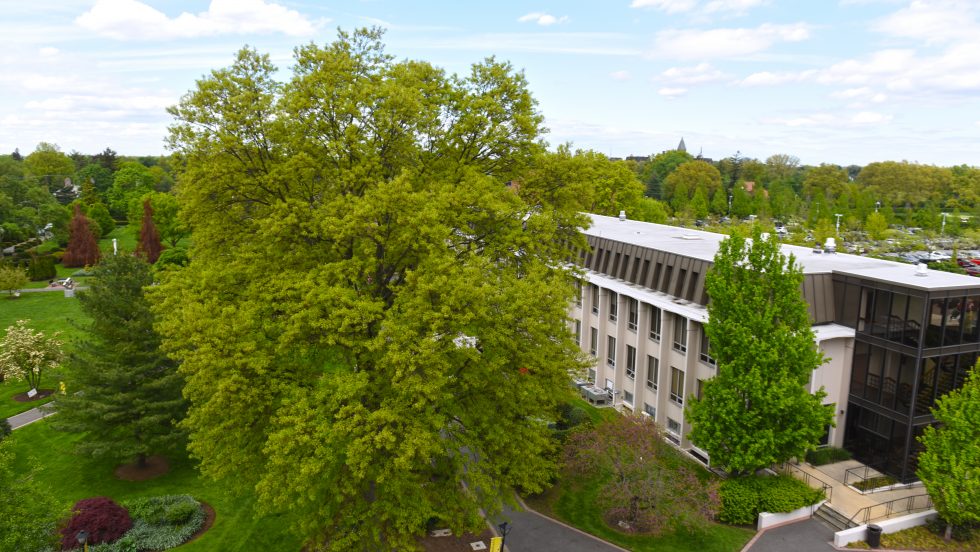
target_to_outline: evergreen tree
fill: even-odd
[[[80,205],[76,204],[74,208],[74,214],[69,227],[69,241],[61,263],[66,267],[80,267],[97,264],[101,256],[96,238],[90,226],[91,222],[83,213]]]
[[[940,425],[927,427],[919,440],[926,449],[919,454],[917,474],[924,484],[940,516],[946,523],[945,539],[950,541],[953,525],[980,524],[980,376],[975,367],[970,373],[963,387],[952,392],[938,400],[932,412]]]
[[[137,245],[136,254],[143,257],[151,264],[155,263],[159,257],[162,250],[161,239],[153,220],[153,210],[150,199],[148,198],[143,201],[143,217],[140,230],[139,241]]]
[[[96,267],[88,289],[79,293],[82,310],[92,319],[85,339],[79,342],[69,361],[73,377],[71,392],[59,399],[59,413],[54,422],[56,429],[86,434],[77,446],[79,452],[88,455],[112,457],[122,460],[135,458],[138,465],[143,466],[148,455],[164,452],[180,442],[183,437],[173,424],[184,416],[185,404],[181,394],[182,381],[173,362],[160,351],[160,339],[153,327],[154,318],[143,290],[152,283],[151,268],[144,262],[132,255],[109,256]]]
[[[713,357],[717,360],[717,376],[704,382],[702,399],[692,399],[688,408],[688,419],[692,422],[691,441],[709,453],[712,463],[739,475],[795,457],[801,457],[818,442],[833,419],[832,407],[820,404],[826,393],[822,390],[812,395],[805,388],[811,374],[824,360],[815,347],[806,304],[800,291],[804,275],[793,258],[782,255],[775,235],[764,240],[757,225],[750,241],[734,233],[722,242],[706,279],[709,318],[705,328]]]

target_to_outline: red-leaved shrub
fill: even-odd
[[[62,531],[62,549],[67,550],[78,548],[77,533],[83,530],[88,532],[87,543],[96,544],[118,540],[132,527],[133,523],[126,509],[122,507],[107,497],[95,497],[78,501],[73,507],[73,515],[67,526]]]

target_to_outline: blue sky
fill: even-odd
[[[715,159],[735,154],[762,159],[776,153],[794,154],[805,163],[865,164],[880,160],[905,160],[942,165],[980,165],[980,0],[642,0],[498,2],[436,1],[190,0],[0,0],[0,152],[31,152],[39,141],[56,142],[65,151],[98,152],[108,146],[126,155],[162,154],[169,117],[165,112],[209,70],[230,64],[236,51],[246,43],[270,55],[287,76],[294,45],[331,42],[337,30],[373,25],[385,26],[388,52],[400,58],[424,59],[453,72],[466,72],[470,64],[493,54],[524,70],[550,132],[546,140],[616,156],[653,154],[674,147],[683,135],[689,150]]]

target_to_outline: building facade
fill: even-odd
[[[830,427],[822,443],[847,448],[860,460],[904,482],[915,480],[916,437],[934,420],[929,409],[940,396],[961,385],[980,352],[977,317],[980,300],[980,279],[930,270],[900,263],[784,245],[783,252],[795,256],[805,277],[801,291],[808,305],[816,342],[828,361],[813,372],[809,385],[811,392],[824,387],[826,404],[834,404],[836,427]],[[585,274],[580,296],[571,309],[572,326],[581,348],[597,360],[587,376],[592,386],[609,392],[616,406],[652,417],[665,428],[668,439],[707,463],[711,458],[687,439],[690,428],[683,415],[686,401],[699,395],[704,381],[714,376],[717,369],[702,328],[707,319],[704,280],[723,235],[591,214],[593,225],[584,231],[591,249],[581,252],[578,261]]]

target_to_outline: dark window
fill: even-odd
[[[918,392],[915,401],[915,415],[927,415],[934,404],[935,396],[935,384],[937,372],[937,358],[925,358],[922,361]]]
[[[640,264],[639,259],[636,259],[634,263],[630,280],[631,282],[638,283],[637,280]]]
[[[591,294],[591,309],[594,314],[599,314],[599,303],[600,291],[599,286],[594,284],[590,284]]]
[[[650,318],[650,323],[649,338],[658,342],[661,338],[661,333],[662,313],[660,308],[648,304],[648,314]]]
[[[643,266],[640,278],[639,284],[645,286],[647,285],[647,279],[649,274],[650,262],[649,258],[643,261]]]
[[[631,298],[627,298],[628,314],[628,320],[627,327],[629,330],[636,331],[637,327],[638,319],[638,300]]]
[[[617,320],[618,312],[618,295],[614,292],[610,291],[608,292],[609,306],[609,320],[614,322]]]
[[[665,272],[664,280],[659,289],[659,290],[669,294],[668,290],[672,279],[673,266],[667,265]]]
[[[710,343],[702,325],[701,330],[701,335],[699,357],[701,361],[713,366],[716,365],[716,360],[710,356]]]
[[[652,390],[658,390],[659,374],[659,360],[653,356],[647,355],[647,377],[646,386]]]
[[[636,349],[628,344],[626,347],[627,360],[626,358],[626,367],[625,371],[626,375],[629,379],[633,380],[635,379],[636,365]]]
[[[643,412],[645,413],[655,420],[656,420],[656,408],[648,403],[644,403]]]
[[[654,289],[659,289],[660,284],[660,280],[663,266],[662,262],[656,262],[653,278],[650,287]]]
[[[615,337],[611,336],[607,336],[607,364],[611,367],[615,368],[616,354],[616,341]]]
[[[582,324],[580,320],[575,320],[575,336],[576,344],[581,345],[581,332]]]
[[[591,331],[590,342],[590,352],[593,356],[597,356],[598,338],[598,332],[597,328],[593,327],[589,330]]]
[[[634,396],[632,392],[626,391],[624,389],[623,400],[624,402],[629,404],[631,407],[634,403]]]
[[[683,405],[684,397],[684,372],[674,367],[671,367],[671,374],[670,399],[679,405]]]
[[[624,255],[622,264],[621,264],[619,272],[619,278],[625,280],[628,268],[630,261],[630,255]]]
[[[611,276],[615,277],[619,268],[620,263],[621,259],[621,253],[616,252],[613,263],[612,272],[606,272]]]
[[[679,298],[683,297],[683,293],[685,282],[686,284],[687,270],[685,269],[681,269],[675,286],[675,291],[673,295]]]
[[[687,351],[687,319],[678,314],[674,315],[674,325],[673,348],[678,351],[684,353]]]
[[[694,296],[697,286],[699,279],[699,272],[692,272],[689,284],[687,289],[686,298],[689,301],[694,301]]]
[[[700,379],[696,379],[696,399],[701,400],[703,396],[703,390],[704,380]]]

